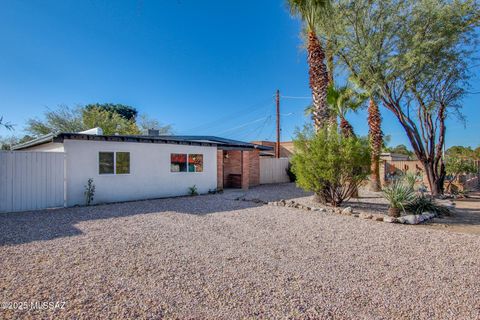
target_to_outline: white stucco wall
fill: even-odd
[[[56,143],[51,142],[43,144],[37,146],[33,146],[26,149],[23,151],[30,151],[49,152],[64,152],[64,147],[63,143]]]
[[[96,189],[94,203],[99,203],[134,200],[183,195],[188,194],[188,187],[196,185],[199,193],[206,193],[211,189],[215,189],[217,185],[217,168],[216,147],[210,147],[164,144],[121,142],[108,142],[69,140],[65,139],[64,148],[67,155],[67,206],[80,205],[85,204],[84,195],[84,188],[89,178],[93,178]],[[99,151],[130,152],[130,174],[124,175],[99,175],[98,155]],[[204,168],[202,173],[182,172],[174,173],[170,172],[170,159],[171,153],[190,153],[203,154]]]

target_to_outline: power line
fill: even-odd
[[[302,96],[288,96],[282,95],[281,98],[290,99],[310,99],[311,101],[312,97]]]
[[[247,115],[252,115],[251,111],[255,109],[262,110],[266,107],[270,105],[273,101],[272,97],[267,98],[269,99],[265,99],[260,102],[254,104],[247,108],[242,108],[232,113],[230,113],[224,116],[188,129],[183,132],[194,132],[199,130],[208,128],[209,130],[213,127],[217,127],[225,124],[225,122],[236,120],[240,117]]]

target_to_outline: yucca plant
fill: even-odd
[[[400,216],[400,211],[406,212],[405,207],[414,201],[416,197],[414,190],[408,185],[402,182],[397,180],[382,189],[383,195],[385,199],[389,201],[389,215],[395,217]]]
[[[450,210],[446,207],[435,203],[434,200],[425,196],[417,196],[413,201],[405,206],[405,210],[413,214],[417,215],[421,214],[425,212],[435,213],[441,215],[450,215]]]
[[[415,185],[416,183],[421,181],[420,177],[418,174],[410,172],[406,172],[402,177],[402,179],[406,185],[410,187],[413,191],[415,189]]]

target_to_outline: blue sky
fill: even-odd
[[[0,115],[17,126],[14,134],[21,135],[25,120],[34,116],[40,117],[46,107],[54,108],[60,104],[74,106],[79,104],[111,102],[132,105],[138,110],[173,126],[176,134],[209,134],[245,140],[274,139],[274,92],[279,88],[283,96],[306,97],[310,95],[306,59],[300,36],[300,22],[290,17],[282,0],[242,1],[200,1],[188,0],[150,1],[142,0],[120,1],[91,0],[79,1],[18,1],[3,2],[0,14]],[[471,95],[464,100],[464,112],[467,118],[466,127],[454,119],[448,121],[447,146],[459,144],[477,147],[480,143],[478,128],[480,95]],[[295,129],[309,120],[302,113],[309,99],[284,97],[282,101],[282,140],[290,140]],[[392,137],[391,144],[408,143],[404,132],[387,110],[382,108],[384,121],[383,130]],[[366,111],[348,116],[356,131],[364,136],[367,132]],[[480,91],[480,79],[476,78],[472,83],[473,91]],[[0,128],[0,136],[11,135],[5,129]]]

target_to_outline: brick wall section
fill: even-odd
[[[242,169],[242,189],[248,189],[250,185],[250,159],[250,152],[245,152],[245,151],[241,153],[241,154],[243,162]]]
[[[224,159],[224,177],[227,178],[229,174],[241,174],[242,172],[241,167],[242,163],[241,156],[241,151],[227,151],[229,157]]]
[[[223,190],[224,187],[223,182],[223,162],[224,158],[223,154],[223,150],[217,150],[217,190]]]
[[[249,175],[249,185],[250,187],[254,186],[258,186],[260,183],[260,165],[259,154],[259,150],[253,150],[255,151],[250,151],[248,152],[250,156],[249,157],[250,162]]]
[[[218,166],[217,171],[217,184],[219,189],[225,187],[225,188],[229,187],[227,184],[228,178],[230,174],[242,174],[242,188],[247,188],[252,186],[256,186],[260,184],[260,169],[259,150],[247,151],[242,151],[230,150],[224,152],[228,153],[228,158],[224,157],[223,151],[217,151],[217,158]],[[243,173],[242,170],[242,161],[243,163]],[[223,170],[221,167],[223,163]]]

